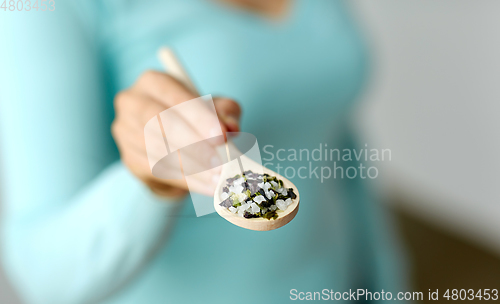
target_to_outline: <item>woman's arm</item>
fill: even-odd
[[[113,104],[107,99],[96,44],[88,25],[64,2],[57,2],[57,10],[52,12],[1,13],[0,24],[2,31],[0,41],[0,147],[3,215],[3,263],[10,277],[27,303],[89,303],[106,296],[132,277],[161,243],[178,205],[174,202],[161,202],[120,163],[110,132]]]

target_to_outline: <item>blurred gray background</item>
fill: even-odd
[[[361,106],[356,121],[360,132],[371,147],[392,149],[392,162],[385,162],[378,180],[389,207],[394,211],[413,266],[413,291],[456,289],[473,289],[498,288],[500,284],[500,191],[500,139],[500,31],[500,1],[490,0],[469,1],[465,0],[354,0],[355,12],[370,40],[374,62],[372,82]]]
[[[392,162],[381,163],[379,183],[388,204],[395,213],[413,265],[414,290],[419,291],[431,288],[498,288],[500,284],[500,195],[500,162],[497,157],[500,153],[500,84],[500,17],[500,1],[494,0],[351,0],[354,11],[369,39],[375,63],[372,82],[359,109],[356,121],[360,132],[371,147],[392,149]],[[0,304],[20,304],[0,271]]]
[[[391,148],[393,157],[392,162],[386,164],[386,171],[381,180],[387,191],[398,193],[408,198],[401,206],[446,229],[456,232],[493,251],[500,253],[500,222],[497,218],[500,213],[500,174],[500,162],[498,158],[500,151],[500,55],[500,17],[500,2],[493,0],[468,1],[464,0],[404,0],[356,1],[357,13],[370,37],[375,64],[372,82],[357,120],[369,143],[373,142],[380,148]]]
[[[0,303],[5,304],[17,304],[21,303],[14,293],[11,289],[9,284],[7,280],[6,280],[3,272],[1,272],[0,275]]]

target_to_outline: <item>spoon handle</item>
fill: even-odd
[[[166,47],[162,47],[158,52],[158,57],[160,61],[163,65],[166,72],[168,74],[177,80],[184,85],[193,93],[197,96],[201,96],[200,95],[192,81],[175,54],[171,49]]]
[[[173,50],[167,47],[161,47],[158,52],[158,57],[165,69],[167,74],[168,74],[180,82],[188,88],[192,92],[197,96],[201,96],[200,95],[197,90],[183,66],[178,58],[175,54]],[[233,151],[233,154],[237,153],[241,154],[233,143],[228,139],[227,141],[227,145],[224,150],[218,152],[223,155],[227,153],[228,160],[230,156],[228,151]]]

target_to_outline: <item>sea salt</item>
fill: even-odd
[[[287,206],[288,207],[285,202],[284,200],[278,199],[277,201],[276,199],[276,204],[277,208],[279,208],[281,210],[286,210]]]
[[[237,185],[229,187],[229,191],[234,193],[237,194],[241,193],[243,191],[244,187],[240,185]]]
[[[260,210],[259,206],[255,203],[253,203],[255,202],[251,203],[251,213],[254,214],[260,212]]]
[[[262,202],[267,200],[263,197],[265,196],[260,195],[258,196],[257,196],[253,199],[256,203],[260,204]]]
[[[283,186],[283,182],[275,177],[268,175],[261,175],[250,171],[246,171],[241,175],[237,175],[226,180],[226,184],[220,196],[221,200],[220,205],[226,208],[232,213],[245,218],[255,218],[260,217],[270,220],[278,218],[281,211],[286,210],[293,202],[293,200],[296,196],[291,189],[289,190]]]

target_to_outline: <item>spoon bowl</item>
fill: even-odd
[[[299,207],[300,197],[298,189],[291,181],[279,174],[259,164],[241,153],[237,153],[239,159],[233,159],[223,165],[220,180],[215,190],[214,199],[214,207],[217,213],[222,217],[233,224],[250,230],[263,231],[273,230],[281,227],[289,223],[297,214]],[[262,174],[266,173],[271,176],[275,176],[282,181],[285,188],[292,188],[297,197],[292,200],[292,204],[287,207],[285,211],[277,210],[277,219],[253,218],[245,218],[233,213],[226,208],[220,205],[221,201],[222,188],[226,185],[226,180],[248,170],[257,173]],[[236,149],[232,143],[229,141],[226,145],[232,149]]]

